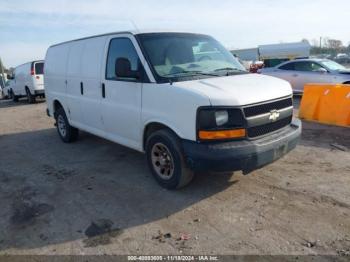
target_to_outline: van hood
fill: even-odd
[[[206,96],[209,98],[211,105],[226,106],[241,106],[266,101],[278,98],[292,95],[292,89],[290,85],[287,81],[277,78],[265,75],[255,74],[243,74],[241,75],[227,76],[204,79],[180,82],[175,82],[174,85],[182,88],[189,89]]]

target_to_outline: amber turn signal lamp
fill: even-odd
[[[246,134],[246,130],[244,129],[235,129],[231,130],[225,130],[207,131],[199,131],[199,138],[203,140],[225,139],[246,137],[245,136]]]

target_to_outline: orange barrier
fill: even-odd
[[[321,122],[322,123],[334,125],[345,126],[350,127],[350,85],[336,84],[308,84],[304,86],[304,91],[299,111],[299,117],[302,119]]]

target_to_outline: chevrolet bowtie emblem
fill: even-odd
[[[280,114],[278,110],[271,110],[270,112],[269,121],[270,119],[273,123],[274,122],[279,118]]]

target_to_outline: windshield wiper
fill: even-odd
[[[224,67],[226,68],[221,68],[214,70],[214,72],[221,71],[237,71],[242,72],[246,72],[248,71],[244,70],[238,68],[228,67]]]
[[[213,76],[219,76],[218,74],[212,73],[208,73],[200,71],[190,71],[185,70],[177,72],[173,73],[169,73],[162,76],[169,76],[173,75],[175,76],[183,74],[187,75],[190,74],[198,75]]]

